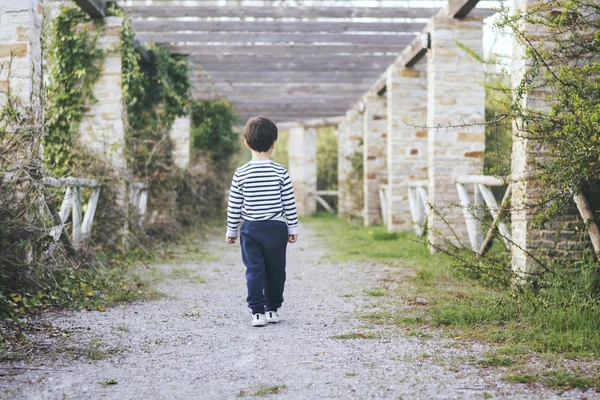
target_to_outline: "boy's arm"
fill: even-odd
[[[237,171],[233,177],[228,201],[227,218],[227,231],[226,236],[229,238],[234,238],[238,236],[238,231],[237,231],[241,218],[241,212],[243,201],[243,192],[239,187],[238,182]]]
[[[285,171],[282,187],[282,201],[287,222],[288,228],[288,235],[298,235],[298,219],[295,200],[294,191],[291,180],[287,171]]]

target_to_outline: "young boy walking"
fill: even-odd
[[[278,135],[278,130],[275,124],[267,118],[258,116],[248,121],[243,134],[246,147],[252,151],[252,160],[236,170],[232,182],[228,204],[228,223],[226,237],[227,243],[234,244],[238,235],[238,227],[241,221],[240,240],[243,262],[246,267],[246,277],[248,293],[247,302],[252,312],[252,326],[264,326],[268,323],[275,323],[280,321],[277,311],[282,304],[284,287],[286,276],[286,251],[287,243],[296,243],[298,236],[298,221],[293,187],[288,173],[285,167],[270,160]]]

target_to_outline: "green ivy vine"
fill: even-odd
[[[220,163],[224,163],[228,161],[233,153],[238,149],[239,143],[239,135],[233,131],[233,126],[238,122],[239,118],[230,102],[226,100],[197,100],[192,103],[192,110],[191,115],[192,121],[191,140],[193,148],[197,151],[206,152],[213,162]]]
[[[99,78],[102,70],[102,63],[105,57],[104,51],[97,48],[97,42],[101,32],[102,21],[93,19],[78,7],[67,8],[63,7],[51,26],[52,40],[49,46],[48,57],[49,72],[48,101],[45,114],[47,118],[44,140],[44,157],[47,168],[57,176],[62,176],[70,173],[75,163],[74,138],[85,111],[86,105],[95,101],[93,97],[93,86]]]

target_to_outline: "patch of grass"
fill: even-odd
[[[277,394],[286,389],[287,389],[287,385],[280,385],[268,386],[260,385],[255,391],[249,392],[242,390],[238,395],[238,397],[245,397],[249,396],[254,397],[264,397]]]
[[[364,289],[363,290],[364,293],[370,296],[378,297],[387,295],[387,290],[377,287],[376,288]]]
[[[116,328],[117,330],[122,332],[129,333],[129,327],[127,325],[123,324],[116,326]]]
[[[424,340],[430,339],[434,336],[432,334],[421,331],[421,330],[414,329],[410,331],[407,336],[412,337],[416,337],[416,338]]]
[[[179,268],[173,268],[170,273],[170,278],[182,280],[186,280],[190,282],[202,283],[206,283],[206,281],[203,277],[199,276],[196,270],[185,267]]]
[[[330,336],[331,339],[375,339],[379,338],[379,335],[372,332],[365,333],[363,332],[354,332],[350,333],[340,334]]]
[[[199,312],[185,312],[181,315],[184,317],[200,317],[201,315],[201,313]]]
[[[118,383],[116,379],[107,379],[99,381],[98,380],[98,384],[99,384],[102,386],[106,387],[110,386],[115,385]]]
[[[490,357],[483,360],[481,360],[477,363],[481,366],[488,367],[507,367],[516,364],[516,361],[510,358],[506,357],[496,356],[498,357]]]
[[[536,376],[528,374],[510,374],[512,375],[507,375],[505,378],[506,381],[514,383],[521,383],[528,384],[538,382],[539,378]]]
[[[566,389],[579,389],[584,390],[591,387],[600,388],[600,378],[598,377],[577,376],[563,369],[561,370],[555,371],[545,374],[541,380],[544,385],[550,387]]]
[[[533,383],[538,383],[550,388],[566,390],[576,389],[585,390],[589,388],[594,388],[600,391],[600,376],[597,375],[589,376],[589,374],[581,373],[576,374],[561,367],[553,370],[539,372],[531,371],[514,373],[507,375],[504,379],[509,382],[530,384]]]
[[[425,261],[430,262],[434,259],[442,259],[442,256],[431,257],[428,248],[414,234],[406,232],[394,233],[389,233],[385,227],[381,226],[364,227],[361,223],[350,223],[332,216],[324,215],[317,218],[303,218],[303,222],[315,227],[315,230],[323,234],[323,238],[327,243],[331,251],[327,256],[328,261],[338,262],[360,260],[375,260],[387,262],[395,262],[400,260],[419,263]]]
[[[375,312],[371,313],[361,314],[361,318],[370,320],[374,323],[380,324],[387,321],[391,320],[391,314],[388,312]]]

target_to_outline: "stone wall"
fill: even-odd
[[[428,211],[428,225],[429,239],[433,251],[436,246],[443,246],[446,240],[454,240],[455,234],[463,245],[469,245],[465,221],[461,209],[449,204],[459,202],[454,179],[460,174],[483,174],[483,159],[485,147],[485,130],[481,122],[485,120],[485,107],[484,72],[483,65],[459,48],[457,41],[482,54],[482,19],[473,17],[458,19],[435,16],[429,22],[427,28],[431,35],[431,48],[428,54],[428,146],[428,195],[431,206]]]
[[[125,146],[125,132],[121,82],[122,68],[121,54],[118,48],[120,40],[120,33],[124,18],[118,17],[106,17],[105,21],[104,30],[99,39],[98,46],[107,51],[101,75],[93,89],[93,96],[97,101],[88,105],[78,131],[79,136],[78,140],[82,145],[114,168],[115,174],[120,175],[125,171],[126,165],[124,152]]]
[[[174,162],[179,168],[186,169],[190,163],[190,145],[191,123],[191,118],[188,116],[176,118],[171,129],[170,136],[173,146],[173,158]]]
[[[294,187],[297,206],[297,211],[299,216],[312,216],[316,211],[316,197],[310,193],[316,192],[317,188],[317,131],[313,128],[307,128],[300,125],[290,129],[288,142],[289,160],[288,170]]]
[[[364,180],[363,184],[364,190],[364,203],[363,216],[365,225],[378,224],[382,222],[382,217],[379,190],[381,185],[387,184],[387,168],[386,159],[387,137],[387,101],[385,96],[371,95],[367,95],[364,100],[365,105],[364,118],[364,135],[363,172]]]
[[[427,158],[427,66],[425,62],[421,62],[411,68],[394,66],[388,70],[387,81],[387,163],[388,181],[387,200],[388,230],[395,231],[412,230],[413,226],[409,203],[407,181],[412,180],[426,180],[428,163]]]
[[[355,172],[352,165],[351,159],[358,151],[362,159],[363,123],[363,115],[357,111],[352,110],[347,113],[344,121],[338,125],[338,198],[338,213],[340,217],[345,217],[349,218],[361,216],[362,206],[362,195],[357,196],[357,191],[362,192],[362,187],[353,187],[352,183],[356,180]]]
[[[44,10],[43,3],[39,0],[1,0],[0,5],[0,107],[6,100],[6,95],[10,89],[11,94],[18,97],[23,105],[32,105],[38,109],[40,108],[40,91],[42,75],[42,59],[41,36]]]

